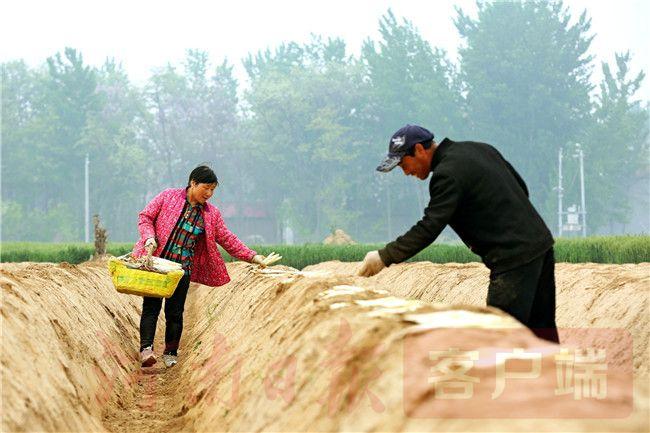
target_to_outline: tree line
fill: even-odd
[[[454,21],[462,40],[457,63],[433,41],[426,41],[410,21],[396,17],[390,10],[379,20],[379,38],[366,39],[358,56],[350,54],[343,39],[315,35],[309,43],[288,42],[247,56],[243,61],[248,85],[239,83],[228,60],[213,66],[206,52],[189,49],[182,64],[160,67],[143,86],[134,85],[119,62],[109,58],[100,68],[85,64],[82,53],[70,47],[51,56],[42,66],[30,68],[21,60],[2,63],[2,240],[75,241],[84,239],[84,159],[90,157],[90,210],[101,216],[112,240],[130,241],[136,239],[136,215],[153,195],[165,187],[185,186],[190,169],[202,162],[210,163],[220,180],[215,203],[254,203],[269,209],[281,225],[293,227],[299,241],[319,241],[334,228],[342,228],[362,243],[388,240],[419,219],[428,199],[426,185],[394,173],[382,176],[373,170],[387,150],[389,136],[404,123],[418,123],[432,130],[438,139],[472,140],[490,142],[509,159],[528,183],[533,203],[553,230],[557,220],[557,157],[560,147],[569,151],[579,142],[585,154],[589,233],[594,233],[613,223],[625,223],[631,203],[628,192],[648,165],[648,104],[635,97],[645,75],[630,76],[630,53],[616,53],[614,64],[602,63],[602,83],[593,86],[590,22],[586,12],[575,18],[561,2],[480,2],[476,18],[457,9]],[[565,203],[579,203],[577,183],[569,176],[564,188]],[[567,157],[564,170],[576,172],[575,160]]]

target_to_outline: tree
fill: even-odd
[[[556,212],[554,187],[557,177],[556,161],[559,148],[578,140],[588,126],[591,105],[589,95],[592,88],[589,82],[592,57],[587,53],[593,36],[588,35],[591,23],[584,11],[573,25],[570,14],[561,2],[508,2],[478,3],[478,18],[472,19],[459,9],[455,24],[465,44],[459,51],[461,75],[464,87],[467,115],[473,138],[493,144],[510,160],[529,185],[532,200],[547,222],[555,221]]]
[[[29,70],[23,61],[15,61],[1,64],[0,68],[2,75],[1,79],[2,113],[0,126],[2,137],[2,166],[3,200],[25,200],[22,204],[36,205],[37,200],[25,198],[34,196],[39,199],[37,184],[39,180],[44,184],[44,179],[33,179],[38,172],[36,168],[44,163],[43,159],[44,155],[34,151],[34,143],[44,140],[47,135],[43,130],[41,102],[43,98],[42,74]],[[30,172],[30,177],[24,174]]]
[[[102,103],[102,110],[89,114],[80,142],[88,151],[90,158],[90,204],[91,212],[100,215],[109,232],[111,241],[128,241],[137,236],[136,216],[144,204],[144,195],[154,174],[150,168],[152,164],[148,157],[147,142],[143,137],[144,125],[150,121],[141,92],[131,84],[123,68],[112,59],[107,59],[104,64],[97,72],[97,85],[96,92]]]
[[[357,117],[365,119],[364,125],[368,147],[376,157],[366,169],[373,172],[381,156],[385,155],[390,134],[407,123],[420,124],[433,130],[438,141],[446,135],[453,136],[461,132],[463,104],[456,71],[443,50],[431,47],[409,20],[397,20],[393,12],[389,10],[379,21],[379,31],[382,38],[378,41],[366,40],[363,46],[361,59],[369,85],[364,99],[367,103]],[[419,184],[391,173],[387,175],[368,177],[367,181],[373,184],[372,188],[365,187],[360,191],[367,191],[368,195],[362,199],[367,215],[383,214],[384,218],[377,222],[374,232],[375,239],[390,239],[419,219],[426,204],[426,193]]]
[[[0,64],[2,87],[1,91],[2,111],[0,130],[2,135],[2,241],[32,241],[55,240],[68,241],[77,240],[72,221],[73,216],[68,206],[61,203],[44,203],[43,189],[56,175],[51,176],[44,168],[49,164],[48,155],[42,151],[47,145],[52,126],[44,109],[45,87],[45,72],[30,70],[22,60]]]
[[[219,196],[226,200],[233,200],[237,197],[245,197],[252,190],[252,184],[240,181],[242,173],[246,173],[249,153],[246,135],[241,135],[241,118],[239,114],[238,82],[234,77],[232,67],[225,58],[222,63],[215,67],[209,81],[209,87],[205,96],[206,118],[206,143],[200,160],[211,162],[224,188]]]
[[[73,49],[66,48],[62,57],[60,52],[47,60],[47,69],[30,72],[22,62],[3,63],[3,128],[3,205],[15,203],[23,216],[23,223],[28,224],[29,235],[24,235],[30,240],[54,240],[71,241],[81,239],[83,223],[83,160],[86,150],[80,141],[89,114],[101,109],[101,102],[95,94],[96,79],[94,70],[83,64],[82,56]],[[2,223],[5,235],[20,228],[6,225],[21,220],[9,218]]]
[[[174,66],[168,65],[153,75],[146,87],[147,104],[152,117],[147,131],[154,160],[160,175],[158,185],[153,185],[155,190],[163,186],[184,185],[192,168],[203,162],[209,163],[219,172],[225,173],[231,168],[223,159],[233,154],[231,150],[235,148],[238,128],[237,105],[237,84],[232,75],[232,68],[226,60],[215,68],[213,75],[208,77],[209,64],[207,54],[197,50],[189,50],[182,71],[177,71]]]
[[[245,128],[249,154],[254,156],[257,176],[254,181],[256,198],[275,203],[280,218],[291,223],[299,232],[303,240],[319,241],[334,227],[347,228],[358,215],[351,205],[356,194],[353,176],[361,149],[352,114],[357,109],[360,85],[358,69],[349,63],[344,44],[340,39],[323,40],[315,36],[311,43],[301,46],[295,43],[283,44],[273,52],[267,51],[248,58],[244,63],[251,82],[250,90],[246,94],[247,118]]]
[[[407,123],[415,123],[425,125],[452,133],[460,126],[461,112],[461,97],[453,65],[447,60],[445,51],[431,46],[420,34],[410,21],[404,19],[400,23],[390,9],[379,21],[379,30],[381,37],[380,41],[365,40],[362,50],[362,60],[371,86],[372,98],[372,115],[383,129],[393,131]],[[387,141],[384,130],[381,134],[382,141]]]
[[[631,57],[629,53],[616,54],[614,70],[606,63],[602,63],[603,79],[595,103],[593,117],[595,121],[591,128],[587,131],[583,140],[587,161],[586,168],[587,199],[589,212],[588,226],[591,233],[601,227],[615,223],[624,224],[629,222],[630,200],[630,191],[648,175],[648,124],[649,112],[635,96],[645,76],[643,70],[635,77],[630,77],[629,64]],[[647,209],[648,191],[646,185],[645,196]],[[575,196],[576,191],[567,191]]]
[[[181,167],[184,158],[190,150],[184,137],[183,125],[185,120],[185,108],[189,105],[186,100],[187,90],[187,84],[185,78],[177,72],[175,66],[169,65],[153,74],[145,88],[147,107],[152,115],[151,121],[147,126],[147,136],[150,142],[152,162],[155,166],[156,177],[151,187],[151,192],[158,191],[162,185],[169,187],[182,181]]]
[[[47,155],[49,164],[44,167],[47,180],[43,186],[45,193],[44,202],[48,207],[64,203],[74,210],[72,221],[79,239],[83,239],[84,215],[84,166],[85,156],[90,150],[82,138],[88,119],[102,109],[102,101],[97,92],[97,75],[93,68],[84,64],[82,55],[73,48],[65,48],[63,57],[60,52],[47,59],[48,73],[45,83],[46,88],[45,109],[48,115],[46,124],[51,130],[42,152]]]

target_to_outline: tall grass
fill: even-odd
[[[255,249],[258,253],[266,255],[273,250],[283,256],[282,264],[301,269],[306,266],[327,261],[338,260],[344,262],[351,262],[362,261],[367,252],[381,248],[386,244],[362,244],[337,246],[333,245],[308,244],[299,246],[276,245],[272,246],[260,246]],[[462,263],[480,261],[479,257],[475,255],[466,247],[457,245],[433,244],[408,261],[429,261],[437,263],[457,262]]]
[[[650,262],[650,236],[620,236],[608,237],[596,237],[561,239],[556,240],[555,249],[556,261],[560,262],[581,263],[587,262],[600,263],[612,263],[616,264]]]
[[[555,255],[557,262],[582,263],[586,262],[603,263],[631,263],[650,262],[650,236],[617,236],[615,237],[596,237],[565,239],[561,238],[556,240]],[[369,244],[337,246],[314,244],[302,245],[268,245],[251,247],[261,254],[267,254],[274,250],[283,256],[282,264],[301,269],[309,265],[332,260],[347,262],[361,261],[367,252],[384,246],[384,244]],[[13,242],[0,244],[0,261],[5,262],[19,262],[23,261],[42,262],[60,262],[79,263],[87,260],[92,256],[94,249],[92,244],[78,243],[74,244],[22,243]],[[455,262],[460,263],[477,262],[481,259],[462,245],[432,244],[409,261],[429,261],[437,263]],[[110,243],[107,249],[108,253],[117,256],[130,252],[133,243]],[[222,253],[227,262],[233,260],[228,254]]]
[[[25,242],[7,242],[0,244],[0,261],[5,262],[22,262],[26,261],[37,262],[66,262],[76,264],[90,259],[94,253],[94,244],[84,243],[47,243]],[[130,251],[133,247],[133,243],[109,243],[107,246],[107,253],[117,256],[122,255]]]

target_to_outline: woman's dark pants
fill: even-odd
[[[496,307],[510,314],[533,331],[538,337],[553,342],[560,342],[555,321],[556,295],[554,272],[554,252],[552,247],[546,253],[529,263],[508,271],[497,273],[491,272],[487,300],[487,305]]]
[[[166,325],[165,340],[165,348],[164,353],[176,355],[182,333],[183,325],[183,316],[184,306],[190,281],[188,274],[185,274],[180,281],[172,296],[166,299],[164,308],[165,312]],[[148,346],[153,346],[158,316],[161,309],[163,298],[149,297],[144,297],[142,312],[140,323],[140,350]]]

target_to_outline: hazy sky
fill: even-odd
[[[186,49],[196,48],[208,51],[213,65],[226,57],[235,65],[238,78],[244,78],[240,60],[248,53],[276,45],[283,41],[307,42],[311,33],[326,36],[339,36],[346,40],[349,52],[357,54],[363,40],[368,37],[378,39],[378,19],[390,8],[397,16],[409,19],[432,45],[446,49],[454,60],[460,40],[452,21],[455,5],[472,14],[476,11],[475,1],[461,0],[329,0],[205,1],[195,0],[173,1],[113,0],[109,1],[37,0],[5,0],[0,7],[0,61],[23,59],[32,66],[43,63],[47,57],[68,46],[81,50],[87,63],[100,66],[106,57],[112,57],[121,62],[133,81],[141,85],[155,68],[170,62],[177,64],[182,60]],[[614,52],[630,50],[633,56],[633,71],[650,71],[650,30],[650,0],[565,0],[576,18],[585,8],[592,19],[592,32],[596,34],[591,48],[598,61],[612,61]],[[639,96],[650,101],[650,84],[647,77]],[[593,70],[598,74],[599,66]]]

